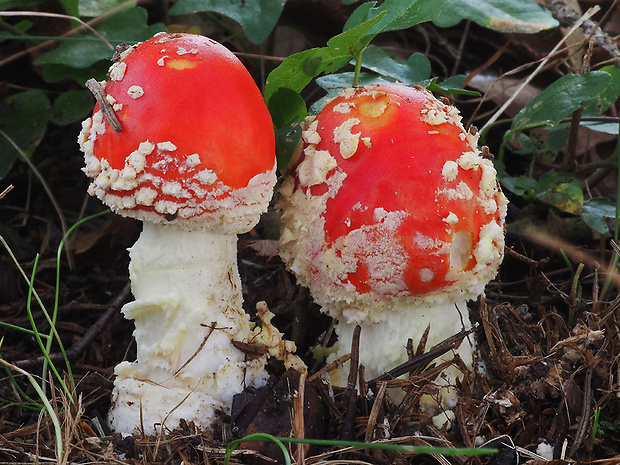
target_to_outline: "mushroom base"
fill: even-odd
[[[328,363],[351,351],[352,338],[356,324],[361,326],[359,349],[359,359],[365,370],[365,379],[370,380],[403,363],[408,360],[406,348],[408,339],[412,339],[414,351],[429,324],[430,328],[426,345],[426,351],[464,329],[470,329],[471,325],[466,302],[445,301],[440,303],[395,304],[390,310],[384,310],[371,321],[363,317],[357,320],[356,316],[366,315],[353,310],[342,315],[336,328],[338,339],[333,352],[328,359]],[[463,375],[456,366],[452,365],[441,374],[436,383],[444,386],[434,398],[425,398],[422,403],[430,411],[440,405],[444,408],[454,407],[458,395],[454,387],[456,379],[461,379]],[[473,367],[474,338],[471,336],[464,339],[458,349],[448,352],[437,359],[435,363],[452,359],[457,353],[467,367]],[[337,386],[346,386],[350,366],[349,362],[330,373],[331,382]]]
[[[109,421],[114,431],[127,435],[139,430],[151,435],[161,429],[170,430],[179,425],[180,419],[194,422],[201,430],[209,430],[220,412],[229,412],[233,396],[248,386],[262,386],[266,381],[265,356],[252,360],[233,345],[233,341],[252,342],[252,325],[242,306],[241,285],[237,269],[237,236],[217,234],[209,231],[185,231],[177,228],[145,223],[143,233],[130,251],[130,277],[135,301],[126,304],[122,310],[126,318],[135,320],[136,362],[123,362],[115,368],[116,378]]]

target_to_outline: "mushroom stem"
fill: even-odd
[[[347,319],[346,312],[339,321],[336,331],[338,338],[335,349],[327,361],[331,361],[349,352],[355,326],[362,326],[359,348],[359,363],[365,367],[365,380],[370,380],[407,361],[406,343],[410,338],[416,348],[429,324],[430,329],[425,346],[427,350],[462,330],[470,329],[471,325],[465,300],[458,302],[448,300],[440,303],[412,302],[395,303],[388,311],[378,312],[374,318],[358,321]],[[456,391],[448,387],[455,384],[456,379],[464,376],[455,365],[441,373],[443,378],[436,380],[437,384],[449,386],[440,390],[436,402],[446,408],[452,407],[457,398]],[[440,361],[452,359],[457,353],[467,366],[472,366],[474,341],[471,337],[465,339],[458,348],[439,357]],[[346,386],[349,369],[348,362],[343,367],[330,373],[331,382],[339,386]]]
[[[180,419],[194,421],[198,427],[209,428],[216,416],[216,411],[228,411],[233,395],[242,391],[245,385],[260,386],[266,381],[265,356],[248,361],[244,353],[233,346],[233,341],[250,342],[252,333],[249,317],[242,309],[241,283],[237,269],[237,236],[233,234],[219,234],[209,230],[189,232],[178,228],[145,222],[142,234],[130,251],[130,277],[135,301],[125,305],[122,310],[126,318],[134,320],[137,357],[136,362],[123,362],[117,366],[113,407],[109,415],[110,422],[114,430],[123,434],[131,434],[141,419],[145,434],[153,434],[159,425],[178,425]]]

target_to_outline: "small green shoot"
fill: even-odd
[[[594,446],[596,438],[599,433],[600,421],[600,415],[601,409],[599,406],[594,412],[594,419],[590,440],[590,448],[591,450]]]

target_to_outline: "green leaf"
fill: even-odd
[[[0,10],[7,10],[11,9],[16,8],[23,10],[25,10],[29,8],[33,8],[38,5],[45,3],[45,0],[0,0]]]
[[[587,73],[566,75],[554,82],[528,103],[513,119],[512,130],[506,134],[512,136],[516,130],[545,125],[553,125],[568,117],[586,101],[596,96],[607,86],[611,79],[611,75],[603,71],[595,71]]]
[[[517,195],[522,196],[529,192],[533,191],[537,188],[538,184],[536,180],[530,177],[524,176],[518,177],[505,177],[501,178],[501,183],[504,188],[512,192]]]
[[[338,73],[322,76],[316,79],[317,84],[329,93],[331,92],[338,93],[344,88],[351,87],[354,76],[354,72],[341,72],[343,73]],[[376,74],[372,73],[366,73],[362,72],[359,76],[359,86],[363,86],[373,84],[381,84],[385,85],[390,84],[394,84],[394,82]]]
[[[94,28],[100,33],[114,46],[123,42],[131,44],[150,39],[155,33],[165,30],[162,24],[147,25],[147,12],[143,8],[132,7],[111,16],[97,24]],[[110,59],[114,52],[103,41],[90,34],[77,36],[83,40],[62,42],[56,50],[45,53],[33,63],[38,64],[60,64],[76,68],[86,68],[101,60]]]
[[[66,14],[77,17],[81,14],[80,13],[78,6],[79,0],[59,0]]]
[[[301,138],[301,122],[307,115],[307,111],[305,102],[299,94],[288,88],[279,88],[272,96],[269,101],[269,109],[275,129],[278,169],[282,172],[288,165],[298,145]]]
[[[344,89],[352,86],[355,74],[354,72],[343,72],[341,73],[331,74],[320,77],[316,79],[316,83],[326,91],[326,95],[312,104],[310,108],[310,113],[315,114],[321,110],[327,101],[335,97]],[[363,86],[375,84],[380,85],[385,85],[394,84],[394,82],[376,74],[372,73],[367,73],[361,72],[358,77],[358,86]]]
[[[532,0],[448,0],[434,24],[440,27],[452,27],[464,19],[469,19],[482,26],[496,31],[512,33],[534,33],[556,27],[560,24],[552,17],[551,13],[540,6]]]
[[[272,96],[269,101],[269,108],[274,126],[279,127],[302,121],[307,116],[307,112],[305,102],[299,94],[288,88],[279,88]]]
[[[73,68],[69,66],[60,64],[48,64],[43,69],[42,75],[45,81],[49,83],[53,83],[70,78],[82,85],[90,78],[94,78],[99,81],[106,80],[107,78],[107,72],[110,66],[110,62],[106,60],[102,60],[86,68]]]
[[[66,125],[83,119],[90,114],[94,106],[94,102],[90,92],[83,90],[73,90],[61,94],[53,103],[50,118],[51,122],[58,125]]]
[[[50,102],[44,93],[39,91],[26,91],[9,97],[4,101],[0,103],[0,128],[17,146],[22,151],[28,156],[34,151],[45,133],[50,111]],[[10,171],[15,159],[19,157],[19,152],[7,138],[0,134],[0,180]]]
[[[430,62],[422,53],[415,53],[409,57],[406,63],[401,63],[387,54],[382,48],[371,46],[364,51],[362,67],[382,76],[390,78],[393,82],[406,85],[410,85],[415,84],[430,78],[431,68]]]
[[[618,122],[608,122],[586,121],[582,121],[580,126],[586,127],[590,129],[595,131],[613,135],[618,135],[619,131],[619,126]]]
[[[582,211],[581,212],[581,217],[586,224],[596,232],[600,234],[605,234],[609,233],[609,229],[605,220],[607,218],[615,218],[616,214],[616,205],[607,198],[593,198],[584,202]]]
[[[286,0],[178,0],[170,10],[170,15],[181,15],[199,12],[213,12],[221,14],[239,23],[250,41],[257,44],[264,42],[275,27],[283,9]]]
[[[556,186],[563,183],[570,183],[577,180],[577,176],[573,173],[561,172],[560,173],[554,172],[548,172],[541,175],[538,181],[536,189],[535,188],[537,196],[543,195],[547,192],[551,190]]]
[[[356,57],[368,44],[374,36],[367,33],[385,14],[379,16],[334,37],[329,40],[326,47],[312,48],[287,57],[278,67],[271,72],[267,78],[264,93],[265,101],[269,102],[272,95],[280,88],[287,88],[299,93],[310,83],[313,78],[323,73],[332,73],[347,64],[351,59]]]
[[[351,14],[344,27],[345,31],[364,23],[376,17],[382,13],[386,13],[384,17],[376,24],[372,28],[368,33],[376,35],[383,32],[407,29],[421,23],[434,20],[439,14],[446,0],[385,0],[380,6],[375,7],[376,1],[368,2],[361,5]]]
[[[443,81],[441,83],[437,82],[437,78],[433,78],[426,86],[429,90],[435,93],[458,95],[478,96],[481,94],[477,91],[467,90],[462,88],[466,76],[462,75],[454,75]]]
[[[281,173],[287,168],[300,142],[302,133],[302,124],[295,122],[288,125],[280,127],[275,130],[277,158],[277,168]]]
[[[608,84],[601,90],[597,97],[592,103],[595,104],[598,111],[593,112],[593,114],[598,115],[603,111],[609,109],[616,101],[620,93],[620,69],[613,65],[611,65],[600,69],[599,71],[605,72],[609,74],[611,78]],[[588,112],[584,111],[584,115]]]
[[[538,195],[539,199],[567,213],[576,214],[582,209],[584,202],[583,192],[580,187],[578,182],[572,182],[570,183],[561,183]]]

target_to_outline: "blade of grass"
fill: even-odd
[[[30,335],[34,335],[34,331],[30,329],[4,322],[0,321],[0,327],[25,333],[26,334]],[[40,336],[47,340],[50,336],[43,334]]]
[[[0,363],[12,370],[17,372],[27,377],[32,386],[39,396],[44,407],[52,422],[54,430],[56,447],[56,455],[58,463],[64,463],[64,449],[62,439],[62,428],[58,417],[48,398],[46,396],[34,377],[26,371],[0,358]],[[2,345],[2,341],[0,338],[0,346]]]
[[[33,297],[41,309],[43,314],[50,325],[51,329],[50,335],[53,335],[64,353],[64,349],[62,343],[50,316],[40,297],[33,286],[33,281],[28,277],[3,236],[0,235],[0,242],[4,247],[20,273],[29,287],[29,293],[28,298],[27,311],[31,320],[31,326],[33,323],[33,318],[31,312],[31,301]],[[62,377],[58,375],[56,370],[55,376],[57,376],[67,395],[72,399],[72,395]],[[43,355],[53,367],[53,363],[50,358],[49,353],[44,350],[45,346],[42,342],[39,342]],[[33,336],[39,341],[42,336],[35,325],[33,328]]]
[[[383,442],[368,442],[341,440],[305,439],[285,437],[276,437],[266,434],[259,433],[252,434],[231,442],[226,449],[225,464],[228,464],[233,450],[241,444],[245,442],[255,442],[270,441],[275,442],[283,451],[287,451],[283,443],[305,444],[331,447],[336,446],[351,448],[387,450],[398,452],[405,452],[419,454],[435,454],[449,456],[462,456],[485,455],[497,453],[497,449],[489,448],[460,448],[417,446],[387,443]],[[288,453],[285,453],[286,463],[290,464],[290,458],[288,458]]]
[[[67,389],[65,382],[52,361],[49,356],[51,349],[52,336],[55,332],[56,311],[51,320],[46,310],[41,306],[42,312],[46,317],[51,327],[49,336],[47,337],[46,344],[43,343],[42,335],[37,328],[32,309],[32,296],[34,292],[34,279],[39,258],[39,254],[37,254],[34,261],[32,273],[32,277],[29,281],[29,285],[26,309],[35,339],[45,357],[42,370],[41,383],[41,388],[44,393],[46,392],[46,384],[48,368],[52,371],[54,375],[59,381],[69,396],[72,397]]]
[[[57,249],[56,264],[56,279],[54,305],[51,317],[33,287],[35,272],[39,257],[36,256],[32,274],[30,280],[12,252],[7,242],[0,235],[0,240],[25,280],[29,287],[27,303],[27,310],[32,330],[12,326],[16,329],[20,329],[27,332],[35,337],[44,357],[42,375],[42,388],[45,392],[46,372],[49,367],[62,386],[68,398],[74,401],[75,386],[69,359],[61,339],[56,329],[60,295],[60,263],[62,252],[70,234],[85,222],[109,213],[109,209],[86,217],[74,224],[63,237]],[[66,366],[70,387],[65,380],[59,373],[50,357],[52,344],[55,338]],[[43,334],[37,329],[32,312],[32,299],[33,295],[50,326],[50,335]],[[42,343],[45,338],[45,344]]]
[[[224,465],[228,465],[233,451],[241,444],[244,442],[274,442],[279,446],[283,453],[286,465],[291,465],[291,460],[288,451],[284,445],[282,439],[266,433],[255,433],[229,443],[226,449],[224,461]]]
[[[55,326],[58,314],[60,295],[60,269],[62,253],[70,235],[79,227],[86,222],[109,213],[108,209],[84,218],[77,222],[65,233],[58,246],[56,260],[56,277],[54,303],[51,325],[56,336],[57,341],[65,362],[69,379],[71,384],[71,391],[75,393],[75,386],[70,363],[63,345],[55,330]],[[52,333],[51,331],[45,347],[44,353],[48,354],[51,353],[52,343]],[[48,356],[44,364],[51,361]],[[73,395],[68,396],[73,402]]]
[[[5,364],[3,367],[12,385],[20,396],[28,402],[30,403],[30,405],[7,400],[8,399],[0,399],[0,402],[10,405],[17,405],[22,408],[26,408],[32,410],[40,411],[42,406],[38,403],[31,397],[22,389],[17,381],[13,376],[9,368]],[[0,358],[2,358],[1,353]]]

